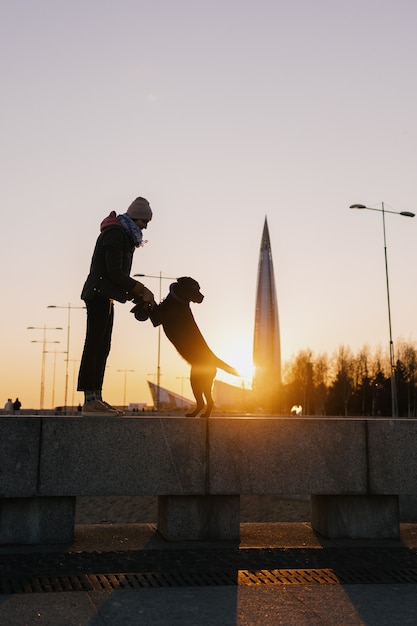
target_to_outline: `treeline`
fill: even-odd
[[[303,414],[310,415],[349,416],[392,416],[391,377],[390,357],[379,348],[373,352],[365,345],[356,355],[349,347],[341,346],[331,357],[324,353],[316,355],[309,349],[301,351],[284,365],[282,376],[283,384],[281,398],[285,412],[289,412],[294,405],[301,405]],[[395,376],[399,417],[415,417],[417,413],[417,345],[409,342],[399,341],[396,345]]]

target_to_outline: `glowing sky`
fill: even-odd
[[[63,331],[47,330],[48,350],[66,350],[67,310],[47,309],[48,304],[82,306],[79,295],[87,273],[100,222],[112,209],[122,213],[138,194],[149,198],[155,215],[146,233],[147,245],[135,253],[133,272],[169,276],[191,275],[199,281],[206,300],[192,310],[211,348],[245,374],[251,362],[257,265],[264,218],[268,217],[278,296],[283,362],[302,349],[332,353],[341,343],[356,348],[389,344],[381,218],[376,212],[348,210],[353,202],[400,211],[417,209],[416,166],[417,145],[416,0],[285,0],[70,0],[5,0],[0,4],[2,227],[1,243],[2,289],[0,403],[19,395],[24,407],[39,407],[42,342],[43,330],[26,330],[27,326],[63,326]],[[156,379],[157,332],[150,324],[135,322],[127,305],[117,305],[113,343],[105,381],[105,398],[112,403],[123,403],[124,369],[135,370],[127,375],[127,402],[151,400],[145,378]],[[386,221],[394,338],[417,339],[417,296],[415,286],[417,220],[390,215]],[[161,384],[189,397],[188,367],[162,336],[161,349]],[[69,402],[82,400],[81,394],[72,394],[72,380],[84,339],[84,310],[71,312]],[[65,354],[56,354],[55,405],[64,404]],[[46,354],[45,406],[51,406],[53,354]],[[159,279],[143,279],[159,298]],[[162,296],[171,282],[162,280]]]

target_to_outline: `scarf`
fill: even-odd
[[[126,230],[133,241],[135,247],[143,246],[146,241],[143,241],[142,231],[130,217],[125,213],[123,214],[117,215],[117,219]]]

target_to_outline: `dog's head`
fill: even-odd
[[[180,300],[184,302],[191,302],[200,303],[204,300],[204,295],[200,291],[200,287],[197,281],[190,277],[181,277],[177,279],[177,282],[171,284],[170,291]]]

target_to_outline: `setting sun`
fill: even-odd
[[[234,376],[218,369],[217,379],[232,385],[247,388],[251,388],[254,369],[252,354],[252,345],[248,346],[244,344],[236,338],[234,342],[230,338],[222,344],[222,358],[239,372],[239,377]]]

